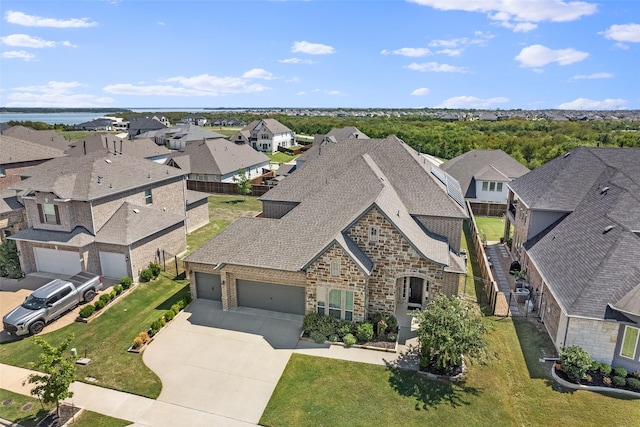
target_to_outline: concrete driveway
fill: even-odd
[[[257,424],[293,351],[296,347],[301,330],[303,316],[241,308],[231,311],[223,311],[220,303],[201,299],[195,301],[156,336],[153,343],[143,353],[144,361],[162,380],[163,388],[160,396],[148,411],[137,421],[141,425],[163,425],[161,417],[170,415],[170,408],[181,407],[199,411],[217,425],[230,425]]]

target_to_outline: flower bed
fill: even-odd
[[[88,323],[98,317],[114,304],[117,301],[130,293],[134,289],[135,285],[133,283],[129,283],[125,282],[114,286],[113,290],[109,293],[103,293],[94,304],[88,303],[80,310],[79,315],[75,320],[79,322]]]
[[[640,397],[640,373],[629,374],[624,372],[617,373],[625,373],[625,376],[619,375],[615,375],[616,371],[603,365],[605,372],[610,370],[610,374],[605,374],[598,369],[589,369],[582,380],[578,384],[570,380],[559,364],[555,364],[552,368],[552,375],[557,382],[566,387],[576,389],[583,389],[595,391],[611,391],[634,395]],[[614,383],[614,378],[617,378]]]

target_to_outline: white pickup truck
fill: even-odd
[[[102,279],[97,275],[86,272],[81,272],[65,280],[61,279],[55,279],[39,288],[26,298],[24,302],[3,317],[3,326],[5,331],[13,335],[39,334],[45,326],[82,302],[88,302],[94,299],[97,292],[103,288]]]

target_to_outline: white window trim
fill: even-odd
[[[340,319],[345,320],[354,321],[355,307],[355,291],[348,289],[333,288],[328,286],[318,286],[317,291],[316,312],[328,317],[331,309],[329,302],[329,296],[331,291],[335,291],[340,292]],[[347,292],[351,292],[352,296],[352,306],[350,310],[347,310],[346,304]],[[351,319],[346,319],[346,314],[351,312]],[[332,309],[336,311],[336,308]]]
[[[378,228],[373,226],[371,226],[369,230],[369,241],[373,242],[377,242],[378,240]]]
[[[630,325],[625,325],[625,329],[623,335],[619,353],[620,356],[626,358],[626,359],[635,360],[637,353],[638,341],[640,338],[640,328],[637,328]],[[633,354],[631,357],[623,355],[622,353],[624,346],[625,341],[627,332],[630,328],[638,330],[638,334],[636,336],[635,345],[634,343],[633,350]]]

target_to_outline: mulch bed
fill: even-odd
[[[60,417],[58,417],[54,408],[51,413],[50,413],[41,421],[37,425],[40,427],[53,427],[62,426],[74,417],[81,409],[70,405],[62,404],[60,406]]]
[[[627,390],[637,392],[639,391],[634,390],[626,385],[622,387],[615,386],[614,384],[605,384],[603,381],[606,376],[610,378],[614,375],[609,375],[607,376],[603,375],[598,371],[592,371],[590,370],[586,373],[592,377],[590,382],[583,378],[579,383],[581,385],[590,386],[607,387],[613,389]],[[566,373],[556,367],[556,375],[566,381],[571,383],[575,383],[569,379]]]
[[[421,372],[425,372],[441,376],[446,376],[453,377],[463,373],[464,369],[463,366],[456,367],[450,371],[447,371],[439,367],[434,365],[432,361],[428,366],[420,366],[419,369]]]
[[[365,342],[358,342],[357,344],[362,346],[371,347],[375,347],[393,350],[396,346],[396,342],[394,341],[390,341],[387,339],[373,339],[373,340]]]

